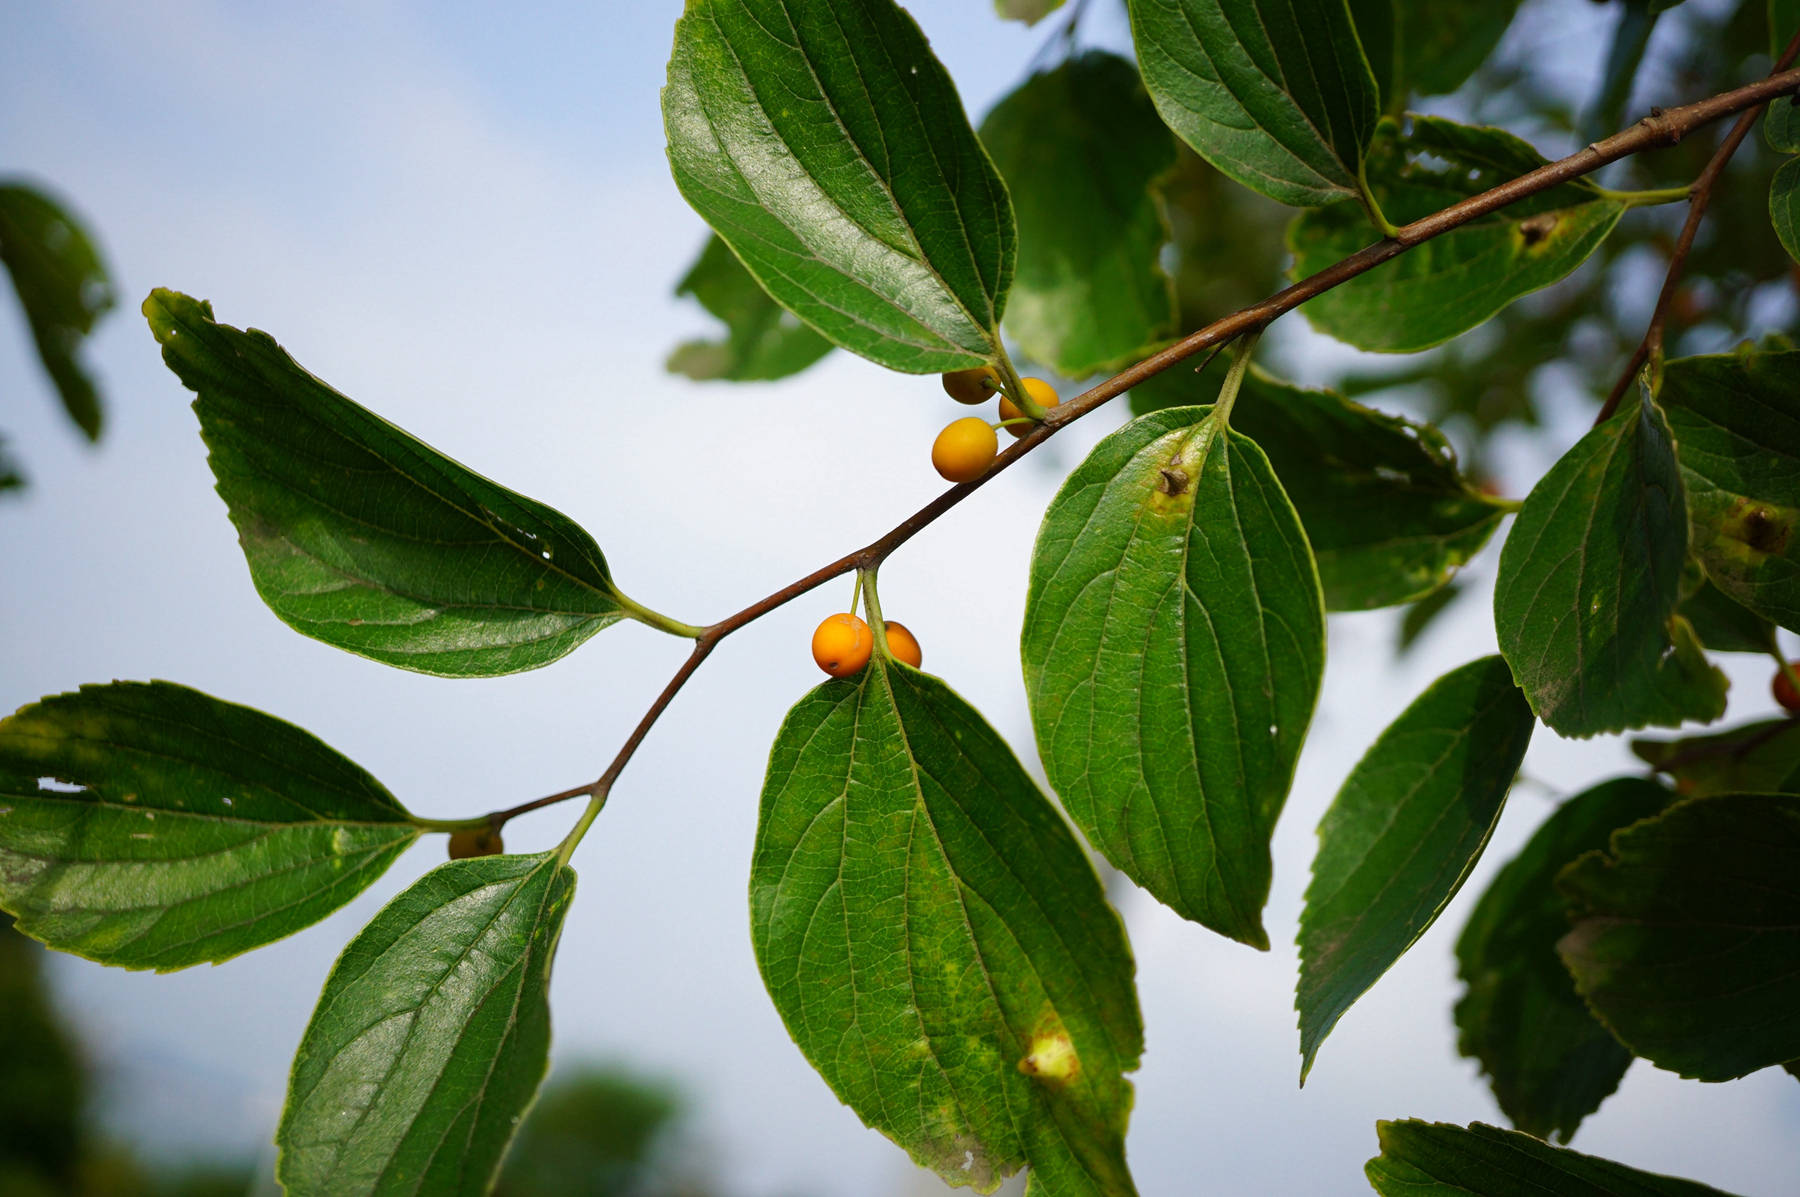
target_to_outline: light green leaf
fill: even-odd
[[[981,124],[980,135],[1009,186],[1018,218],[1020,250],[1004,328],[1027,356],[1073,379],[1141,357],[1174,332],[1173,287],[1157,258],[1170,233],[1155,184],[1176,162],[1176,145],[1143,89],[1134,64],[1109,52],[1089,51],[1029,79],[1000,102]]]
[[[1726,680],[1708,663],[1687,622],[1674,615],[1687,548],[1684,491],[1667,422],[1654,401],[1630,404],[1583,437],[1548,471],[1528,496],[1501,552],[1494,607],[1499,646],[1540,719],[1562,735],[1580,737],[1651,725],[1675,726],[1688,719],[1711,721],[1724,713]]]
[[[269,715],[166,682],[117,682],[46,698],[0,722],[0,905],[17,916],[20,929],[56,948],[113,966],[164,971],[225,960],[308,927],[364,890],[420,834],[407,812],[375,779],[312,736]]]
[[[662,104],[671,166],[678,188],[775,299],[833,342],[897,371],[928,372],[970,367],[999,358],[998,329],[1013,271],[1014,218],[1004,185],[969,124],[954,86],[911,17],[889,0],[689,0],[677,27]]]
[[[1146,84],[1165,122],[1206,160],[1243,185],[1288,205],[1309,206],[1358,195],[1358,171],[1379,111],[1378,89],[1344,0],[1128,0],[1133,36]]]
[[[328,979],[294,1060],[287,1101],[277,1135],[277,1178],[291,1197],[402,1193],[485,1195],[520,1121],[546,1071],[550,1028],[547,992],[552,959],[574,886],[574,873],[546,854],[453,860],[425,875],[386,906],[347,946]]]
[[[1558,871],[1584,853],[1605,846],[1613,830],[1656,814],[1674,797],[1666,788],[1641,778],[1621,778],[1600,784],[1567,800],[1545,820],[1518,854],[1498,873],[1470,915],[1456,947],[1458,974],[1466,989],[1455,1009],[1461,1055],[1479,1060],[1501,1109],[1518,1129],[1544,1139],[1570,1140],[1583,1119],[1616,1089],[1631,1061],[1631,1054],[1588,1012],[1555,948],[1569,926],[1564,901],[1554,884]]]
[[[1409,90],[1420,95],[1448,94],[1458,89],[1491,54],[1510,25],[1519,6],[1519,0],[1481,0],[1471,3],[1442,4],[1441,0],[1396,0],[1396,19],[1401,31],[1403,74]]]
[[[265,333],[215,323],[210,304],[158,289],[143,304],[167,364],[198,397],[194,404],[220,493],[228,507],[258,592],[280,618],[301,633],[392,666],[447,676],[492,676],[548,665],[627,612],[600,550],[586,532],[559,512],[479,476],[332,390],[303,369]]]
[[[1546,1143],[1527,1134],[1475,1123],[1466,1128],[1447,1124],[1410,1120],[1377,1122],[1382,1154],[1368,1161],[1364,1170],[1375,1191],[1385,1197],[1564,1197],[1731,1197],[1717,1189],[1686,1180],[1650,1173]]]
[[[1769,352],[1747,348],[1739,353],[1677,359],[1666,364],[1659,396],[1675,440],[1687,497],[1693,551],[1718,589],[1747,608],[1791,630],[1800,630],[1800,431],[1800,352]]]
[[[38,190],[15,181],[0,181],[0,261],[9,271],[43,365],[57,389],[67,415],[91,441],[99,438],[103,416],[98,390],[77,357],[84,341],[99,317],[112,307],[115,298],[108,272],[90,235],[67,210]]]
[[[1351,773],[1318,827],[1319,845],[1299,930],[1300,970],[1296,999],[1301,1036],[1302,1084],[1322,1042],[1350,1006],[1418,940],[1454,896],[1485,847],[1531,737],[1534,718],[1500,657],[1481,658],[1440,677],[1380,735]]]
[[[1588,1006],[1632,1052],[1685,1077],[1721,1082],[1800,1058],[1800,871],[1800,795],[1725,794],[1686,799],[1660,815],[1614,833],[1608,851],[1589,853],[1559,874],[1558,884],[1568,898],[1574,926],[1557,946]]]
[[[1022,642],[1026,686],[1040,753],[1049,780],[1078,826],[1111,863],[1179,913],[1251,946],[1268,947],[1261,920],[1271,876],[1269,844],[1315,704],[1324,658],[1323,604],[1317,573],[1299,520],[1261,449],[1208,408],[1188,407],[1146,414],[1104,439],[1065,483],[1047,511],[1034,551]]]
[[[1120,1075],[1138,1066],[1142,1032],[1124,932],[1080,846],[998,736],[966,703],[935,678],[877,658],[856,678],[825,683],[794,706],[777,737],[764,786],[751,880],[752,939],[766,986],[799,1048],[843,1102],[947,1181],[989,1191],[1011,1172],[1030,1166],[1033,1193],[1123,1195],[1135,1193],[1122,1154],[1132,1088]]]
[[[689,340],[676,347],[665,363],[668,370],[695,380],[770,381],[788,377],[807,368],[832,349],[831,344],[774,301],[717,235],[710,237],[696,261],[677,286],[676,295],[694,297],[707,311],[725,323],[727,335],[723,341]]]
[[[1061,7],[1066,0],[994,0],[995,11],[1002,19],[1017,20],[1029,25],[1034,24],[1045,16]]]
[[[1652,767],[1672,777],[1680,794],[1696,797],[1724,793],[1800,793],[1800,719],[1780,718],[1757,721],[1714,734],[1670,739],[1634,738],[1630,745],[1633,752]]]
[[[1432,239],[1306,303],[1302,310],[1317,329],[1364,350],[1399,353],[1427,349],[1477,326],[1519,298],[1562,279],[1596,249],[1624,213],[1625,205],[1581,181],[1560,185]],[[1380,122],[1366,164],[1369,183],[1389,221],[1403,225],[1533,170],[1547,161],[1522,140],[1496,128],[1464,126],[1439,118],[1409,114],[1407,135],[1394,120]],[[1355,205],[1338,205],[1300,214],[1289,229],[1293,279],[1302,279],[1381,239]]]

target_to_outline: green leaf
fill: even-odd
[[[1590,853],[1561,872],[1557,883],[1569,899],[1574,925],[1558,947],[1588,1005],[1632,1052],[1685,1077],[1721,1082],[1800,1058],[1800,882],[1800,796],[1724,794],[1683,800],[1661,815],[1614,833],[1609,851]]]
[[[1740,353],[1678,359],[1666,363],[1660,397],[1675,441],[1687,494],[1693,549],[1714,583],[1729,597],[1789,630],[1800,630],[1800,501],[1800,352],[1769,352],[1747,348]]]
[[[0,492],[24,487],[26,483],[25,476],[7,449],[3,438],[0,438]]]
[[[1771,149],[1784,154],[1800,153],[1800,113],[1796,113],[1791,96],[1782,96],[1772,101],[1766,110],[1762,119],[1762,129],[1765,141]]]
[[[696,261],[678,285],[676,295],[694,297],[707,311],[725,323],[727,336],[722,340],[689,340],[676,347],[667,358],[666,369],[695,380],[770,381],[792,376],[810,366],[833,348],[830,343],[774,301],[717,235],[710,237]]]
[[[1800,0],[1768,0],[1768,8],[1770,57],[1779,58],[1787,43],[1796,33],[1800,33]]]
[[[1145,81],[1165,122],[1206,160],[1243,185],[1288,205],[1309,206],[1358,195],[1358,169],[1380,109],[1377,84],[1359,43],[1346,0],[1129,0],[1132,31]]]
[[[1018,218],[1020,250],[1004,327],[1026,355],[1074,379],[1142,357],[1174,332],[1173,286],[1157,259],[1170,234],[1155,184],[1176,162],[1176,144],[1147,97],[1133,63],[1107,52],[1089,51],[1030,78],[998,104],[981,124],[980,135],[1009,186]]]
[[[1045,773],[1077,825],[1110,862],[1179,913],[1253,947],[1267,948],[1261,917],[1271,875],[1269,844],[1315,704],[1324,659],[1324,604],[1302,526],[1262,451],[1247,437],[1226,427],[1220,409],[1188,407],[1142,416],[1104,439],[1067,480],[1046,513],[1034,550],[1022,642],[1027,693]]]
[[[1529,494],[1501,552],[1494,607],[1499,646],[1540,719],[1563,736],[1582,737],[1654,724],[1672,726],[1689,719],[1709,721],[1724,713],[1726,680],[1709,663],[1686,621],[1675,616],[1688,535],[1682,481],[1663,411],[1648,399],[1629,405],[1586,435],[1551,468]]]
[[[1312,300],[1302,308],[1315,328],[1361,349],[1398,354],[1426,349],[1478,326],[1520,297],[1556,282],[1580,265],[1602,243],[1626,207],[1583,181],[1558,186],[1438,236]],[[1460,125],[1440,118],[1409,115],[1407,135],[1394,120],[1381,121],[1366,163],[1368,181],[1388,220],[1406,224],[1537,168],[1546,161],[1527,143],[1500,129]],[[1300,280],[1381,239],[1357,206],[1339,205],[1298,215],[1287,237],[1295,258],[1290,277]]]
[[[58,391],[67,415],[91,441],[99,439],[103,418],[100,395],[78,358],[79,350],[99,317],[112,307],[115,298],[108,272],[90,235],[69,212],[40,191],[16,182],[0,182],[0,260],[10,273],[42,363]]]
[[[1318,827],[1319,844],[1299,929],[1300,969],[1296,1000],[1301,1034],[1302,1084],[1321,1043],[1345,1012],[1416,942],[1458,891],[1488,841],[1531,736],[1534,720],[1501,658],[1491,655],[1457,668],[1437,680],[1382,733],[1353,770]]]
[[[1361,44],[1376,82],[1383,107],[1393,107],[1401,101],[1399,72],[1400,62],[1399,29],[1394,0],[1348,0],[1348,6]]]
[[[986,1192],[1023,1165],[1032,1169],[1032,1192],[1105,1195],[1135,1193],[1122,1154],[1132,1088],[1120,1075],[1136,1068],[1143,1043],[1129,947],[1084,852],[1004,743],[973,709],[936,678],[877,658],[856,679],[827,682],[795,704],[776,739],[764,787],[751,878],[752,939],[765,983],[794,1041],[839,1097],[863,1119],[952,1183]]]
[[[1583,1119],[1616,1089],[1632,1057],[1588,1011],[1555,949],[1568,926],[1565,903],[1554,884],[1558,871],[1584,853],[1605,846],[1613,830],[1659,813],[1673,795],[1661,786],[1637,777],[1607,781],[1567,800],[1537,830],[1521,851],[1498,873],[1470,915],[1456,947],[1458,974],[1466,989],[1455,1009],[1459,1053],[1479,1061],[1501,1108],[1516,1128],[1543,1139],[1570,1140]]]
[[[1800,262],[1800,158],[1790,158],[1782,163],[1773,174],[1770,186],[1769,209],[1771,224],[1784,250],[1793,258]]]
[[[999,359],[999,325],[1014,267],[1014,219],[1005,186],[971,128],[950,78],[910,16],[889,0],[689,0],[677,27],[662,104],[671,166],[677,186],[774,298],[833,342],[887,367],[910,372],[947,371]]]
[[[557,511],[476,475],[331,389],[303,369],[265,333],[214,323],[210,304],[159,288],[143,306],[169,366],[198,397],[194,404],[220,494],[227,504],[259,595],[284,622],[306,635],[390,665],[445,676],[491,676],[535,668],[557,659],[627,612],[601,552],[587,533]]]
[[[1396,654],[1401,655],[1408,653],[1422,636],[1463,592],[1463,588],[1456,582],[1449,582],[1409,605],[1403,616],[1396,636]]]
[[[117,682],[46,698],[0,721],[0,905],[17,916],[20,929],[51,946],[109,965],[163,971],[225,960],[298,931],[337,909],[373,882],[420,833],[407,812],[375,779],[311,735],[269,715],[166,682]]]
[[[1438,0],[1396,0],[1396,19],[1401,31],[1405,80],[1410,90],[1421,95],[1447,94],[1458,89],[1491,54],[1510,25],[1519,6],[1519,0],[1482,0],[1472,3],[1445,4]]]
[[[1232,423],[1262,447],[1302,521],[1316,559],[1328,611],[1361,610],[1412,601],[1440,587],[1487,542],[1507,511],[1469,486],[1458,472],[1454,450],[1438,429],[1366,408],[1331,391],[1310,391],[1255,373],[1247,378]]]
[[[291,1197],[386,1193],[485,1194],[547,1068],[550,1023],[547,993],[552,961],[576,876],[552,853],[461,859],[436,867],[389,903],[347,946],[332,970],[294,1060],[287,1101],[277,1135],[277,1178]]]
[[[1658,771],[1671,775],[1683,796],[1702,796],[1726,793],[1800,793],[1800,719],[1780,718],[1754,722],[1714,734],[1673,739],[1633,738],[1631,750]]]
[[[1712,583],[1703,581],[1700,587],[1682,601],[1678,609],[1680,614],[1689,621],[1702,644],[1710,651],[1770,653],[1776,644],[1774,625],[1725,595]]]
[[[1719,1190],[1686,1180],[1650,1173],[1546,1143],[1527,1134],[1475,1123],[1466,1128],[1448,1124],[1408,1120],[1376,1123],[1382,1154],[1368,1161],[1364,1170],[1374,1189],[1385,1197],[1558,1197],[1730,1197]]]
[[[995,11],[1002,19],[1017,20],[1029,25],[1034,24],[1063,5],[1064,0],[994,0]]]

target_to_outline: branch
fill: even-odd
[[[1047,413],[1045,419],[1001,455],[981,478],[951,487],[882,536],[699,631],[694,648],[649,708],[603,774],[594,781],[490,816],[497,826],[512,816],[581,795],[590,796],[590,806],[564,843],[565,859],[604,804],[608,792],[662,712],[720,640],[780,606],[845,573],[876,568],[900,546],[1068,424],[1137,385],[1191,357],[1261,330],[1276,318],[1416,246],[1526,198],[1640,152],[1676,144],[1690,132],[1720,118],[1765,104],[1773,98],[1800,90],[1800,70],[1784,70],[1765,79],[1686,106],[1653,112],[1630,128],[1540,168],[1397,229],[1394,235],[1362,250],[1264,300],[1216,320],[1164,350],[1115,375]]]

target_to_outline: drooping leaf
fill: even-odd
[[[115,298],[108,272],[90,235],[65,208],[37,189],[15,181],[0,181],[0,261],[8,270],[32,334],[40,360],[58,392],[67,415],[91,441],[99,438],[103,417],[100,395],[77,355],[98,318],[111,308]]]
[[[1318,827],[1319,844],[1299,929],[1300,969],[1296,1000],[1301,1034],[1302,1084],[1321,1043],[1349,1007],[1427,930],[1458,890],[1485,847],[1530,740],[1534,719],[1502,659],[1491,655],[1462,666],[1440,677],[1380,735],[1351,773]]]
[[[1456,947],[1458,974],[1466,989],[1455,1009],[1460,1054],[1480,1061],[1498,1103],[1516,1128],[1543,1139],[1570,1140],[1583,1119],[1613,1092],[1630,1064],[1631,1054],[1588,1012],[1555,948],[1569,928],[1566,905],[1554,882],[1559,871],[1587,851],[1604,848],[1612,831],[1658,813],[1673,796],[1663,787],[1639,777],[1607,781],[1567,800],[1543,822],[1521,851],[1498,873],[1470,915]]]
[[[691,296],[727,326],[724,340],[689,340],[676,347],[667,360],[667,369],[695,380],[771,381],[799,373],[831,350],[831,344],[771,298],[719,237],[710,236],[699,257],[678,285],[676,295]]]
[[[1361,349],[1399,354],[1429,348],[1478,326],[1520,297],[1556,282],[1580,265],[1602,243],[1626,207],[1582,180],[1557,186],[1437,237],[1306,303],[1302,310],[1317,329]],[[1409,115],[1405,134],[1397,122],[1384,118],[1375,134],[1366,165],[1368,181],[1386,217],[1395,224],[1408,223],[1537,168],[1546,161],[1527,143],[1500,129],[1460,125],[1440,118]],[[1381,239],[1357,205],[1339,205],[1299,214],[1289,230],[1293,279],[1304,278]]]
[[[1029,25],[1034,24],[1050,13],[1062,7],[1065,0],[994,0],[995,11],[1002,19],[1017,20]]]
[[[1378,88],[1344,0],[1128,0],[1134,41],[1147,86],[1165,122],[1199,154],[1236,181],[1282,203],[1301,207],[1358,195],[1358,170],[1379,112]]]
[[[1261,913],[1271,881],[1269,844],[1315,704],[1325,654],[1322,593],[1302,526],[1262,451],[1248,437],[1227,428],[1217,408],[1187,407],[1142,416],[1103,440],[1066,482],[1046,512],[1033,555],[1022,642],[1026,686],[1040,755],[1052,786],[1087,839],[1124,873],[1179,913],[1241,942],[1266,949]]]
[[[1691,625],[1703,645],[1710,651],[1768,653],[1776,643],[1773,623],[1754,613],[1727,596],[1711,583],[1704,581],[1695,591],[1682,600],[1678,611]]]
[[[1615,832],[1607,851],[1590,853],[1561,872],[1557,883],[1569,899],[1573,926],[1558,947],[1590,1009],[1636,1054],[1686,1077],[1721,1082],[1800,1058],[1800,880],[1800,795],[1721,794],[1682,800],[1657,817]]]
[[[1007,1174],[1029,1165],[1034,1193],[1133,1194],[1122,1151],[1132,1087],[1120,1075],[1136,1068],[1142,1043],[1129,948],[1089,863],[1068,829],[994,731],[961,699],[934,677],[877,659],[854,679],[827,682],[790,711],[773,749],[763,794],[751,880],[753,944],[767,988],[800,1049],[833,1089],[862,1118],[950,1182],[989,1191]]]
[[[1005,187],[969,124],[954,86],[912,18],[890,0],[689,0],[677,26],[662,104],[671,165],[678,188],[774,298],[833,342],[888,367],[917,373],[977,366],[999,357],[998,331],[1014,262],[1014,219]]]
[[[553,956],[576,877],[552,852],[525,856],[494,856],[451,861],[428,873],[387,905],[347,946],[331,972],[295,1057],[277,1139],[277,1177],[291,1197],[337,1197],[378,1193],[485,1194],[547,1068],[550,1023],[547,993]]]
[[[1360,610],[1412,601],[1438,588],[1486,543],[1507,510],[1471,487],[1458,472],[1454,450],[1438,429],[1366,408],[1331,391],[1311,391],[1254,372],[1245,382],[1232,424],[1262,447],[1302,521],[1316,559],[1328,611]]]
[[[407,812],[375,779],[312,736],[269,715],[166,682],[117,682],[46,698],[0,721],[0,905],[17,916],[20,929],[52,946],[108,965],[164,971],[225,960],[310,926],[368,887],[419,834]]]
[[[599,548],[584,530],[554,509],[488,481],[325,386],[259,330],[242,331],[213,321],[210,304],[159,288],[143,304],[167,364],[198,397],[194,403],[213,469],[261,598],[284,622],[306,635],[390,665],[445,676],[492,676],[539,667],[557,659],[627,612]]]
[[[1173,333],[1173,285],[1157,260],[1169,232],[1155,184],[1176,162],[1176,144],[1145,93],[1134,64],[1114,54],[1091,50],[1030,78],[998,104],[981,124],[980,135],[1008,185],[1017,215],[1020,249],[1004,326],[1026,355],[1073,379],[1142,357]]]
[[[1714,734],[1670,739],[1635,738],[1630,742],[1633,753],[1659,771],[1670,775],[1681,795],[1694,797],[1728,793],[1800,793],[1800,719],[1782,718],[1754,722]]]
[[[1673,726],[1691,718],[1708,722],[1724,712],[1726,680],[1708,663],[1687,622],[1674,615],[1688,545],[1683,481],[1662,409],[1647,399],[1630,404],[1583,437],[1547,472],[1527,497],[1501,553],[1494,605],[1499,646],[1540,719],[1564,736],[1585,736],[1651,725]]]
[[[1519,0],[1481,0],[1477,3],[1444,4],[1435,0],[1395,0],[1404,67],[1402,74],[1409,89],[1420,95],[1439,95],[1456,91],[1495,49],[1519,8]]]
[[[1747,349],[1740,353],[1677,359],[1666,363],[1659,397],[1675,440],[1686,490],[1693,548],[1713,582],[1731,599],[1790,630],[1800,630],[1800,450],[1800,352],[1770,352]]]
[[[1731,1197],[1723,1192],[1698,1183],[1647,1172],[1549,1144],[1529,1135],[1476,1122],[1466,1128],[1449,1124],[1407,1120],[1376,1123],[1382,1154],[1366,1162],[1365,1173],[1376,1192],[1386,1197],[1556,1197]]]

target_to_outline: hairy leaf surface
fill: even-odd
[[[40,359],[57,390],[67,415],[91,441],[99,438],[103,417],[99,393],[77,355],[98,318],[111,308],[115,298],[110,278],[92,238],[72,215],[43,192],[15,181],[0,182],[0,262],[6,266],[28,323]]]
[[[936,678],[876,659],[856,678],[822,684],[791,709],[774,746],[762,798],[750,892],[755,951],[767,988],[800,1050],[857,1115],[949,1181],[987,1191],[1023,1165],[1032,1169],[1032,1193],[1109,1195],[1134,1193],[1122,1152],[1132,1087],[1120,1075],[1136,1068],[1143,1041],[1129,948],[1090,864],[1069,830],[994,731],[958,696]]]
[[[667,360],[667,369],[695,380],[770,381],[794,375],[816,362],[832,348],[830,343],[775,302],[716,234],[709,238],[699,257],[677,286],[676,295],[691,296],[727,327],[724,340],[689,340],[676,347]]]
[[[224,960],[310,926],[368,887],[419,834],[406,811],[376,780],[313,736],[269,715],[166,682],[117,682],[46,698],[0,722],[0,905],[17,916],[20,929],[52,946],[108,965],[164,971]]]
[[[1376,1123],[1382,1154],[1368,1161],[1364,1170],[1375,1191],[1385,1197],[1540,1197],[1552,1193],[1560,1197],[1730,1197],[1720,1191],[1698,1183],[1647,1172],[1549,1144],[1529,1135],[1476,1122],[1466,1128],[1449,1124],[1407,1120]]]
[[[1461,886],[1488,841],[1532,734],[1534,719],[1502,659],[1494,655],[1466,664],[1439,678],[1380,735],[1351,773],[1318,827],[1319,847],[1299,927],[1300,970],[1297,994],[1304,1081],[1322,1041],[1346,1011],[1428,929]]]
[[[1184,916],[1254,947],[1267,948],[1261,917],[1271,877],[1269,844],[1315,704],[1324,658],[1323,602],[1316,569],[1299,520],[1261,449],[1206,407],[1165,409],[1137,419],[1101,441],[1052,500],[1034,548],[1022,643],[1025,679],[1039,749],[1050,783],[1090,842],[1127,875]]]

